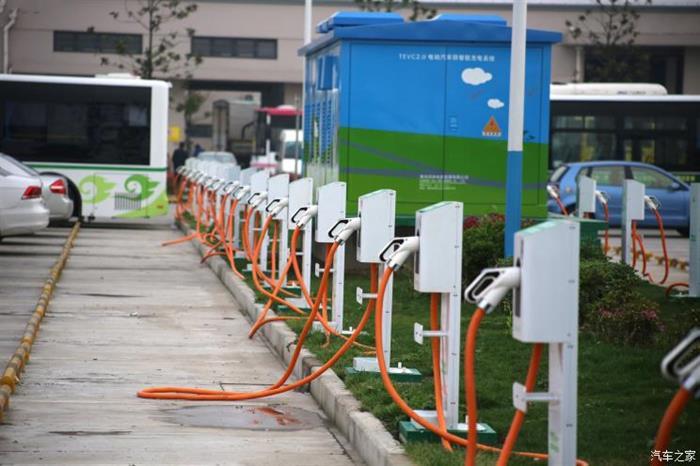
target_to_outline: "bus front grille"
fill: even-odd
[[[139,194],[125,193],[115,193],[114,198],[115,202],[114,209],[123,211],[141,209],[141,200]]]

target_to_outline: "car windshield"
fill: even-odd
[[[567,165],[563,165],[559,167],[552,173],[552,174],[550,178],[550,182],[554,183],[558,183],[569,168]]]
[[[40,174],[33,169],[23,164],[11,157],[3,154],[4,155],[0,155],[0,167],[13,174],[23,176],[27,176],[38,177]]]

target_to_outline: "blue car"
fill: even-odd
[[[610,226],[619,227],[621,222],[623,180],[628,179],[639,181],[645,185],[647,195],[657,198],[660,203],[659,212],[664,220],[664,227],[676,229],[684,236],[689,236],[689,205],[690,199],[689,186],[671,174],[655,166],[637,162],[615,161],[596,161],[565,164],[557,168],[550,177],[549,185],[558,189],[561,201],[570,213],[576,209],[577,181],[582,174],[596,180],[598,190],[607,194],[610,220]],[[655,215],[645,205],[645,220],[638,225],[645,227],[656,227]],[[548,211],[560,213],[560,207],[551,198],[548,202]],[[595,218],[604,219],[603,207],[597,202]]]

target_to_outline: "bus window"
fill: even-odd
[[[24,82],[1,82],[0,87],[0,150],[23,161],[46,162],[140,165],[150,165],[150,118],[151,92],[150,88],[109,86],[108,90],[101,86],[85,86],[70,84]]]
[[[632,171],[633,179],[644,184],[647,189],[671,189],[674,182],[672,179],[663,174],[651,169],[640,167],[632,167]]]
[[[624,166],[614,166],[600,166],[592,167],[590,176],[596,181],[598,185],[605,186],[622,186],[625,179]]]
[[[616,138],[614,134],[610,133],[582,132],[563,132],[555,131],[551,137],[551,144],[552,162],[555,167],[562,163],[597,160],[611,160],[615,159],[615,150]]]

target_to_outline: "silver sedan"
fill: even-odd
[[[32,168],[27,166],[8,155],[0,153],[0,167],[6,171],[19,176],[27,176],[40,178],[42,183],[42,196],[50,212],[50,220],[67,220],[72,217],[74,205],[68,194],[68,183],[65,177],[55,174],[40,174]]]
[[[42,195],[41,180],[37,177],[24,176],[16,175],[0,168],[0,237],[16,235],[29,234],[43,229],[49,224],[49,211],[44,202]]]

